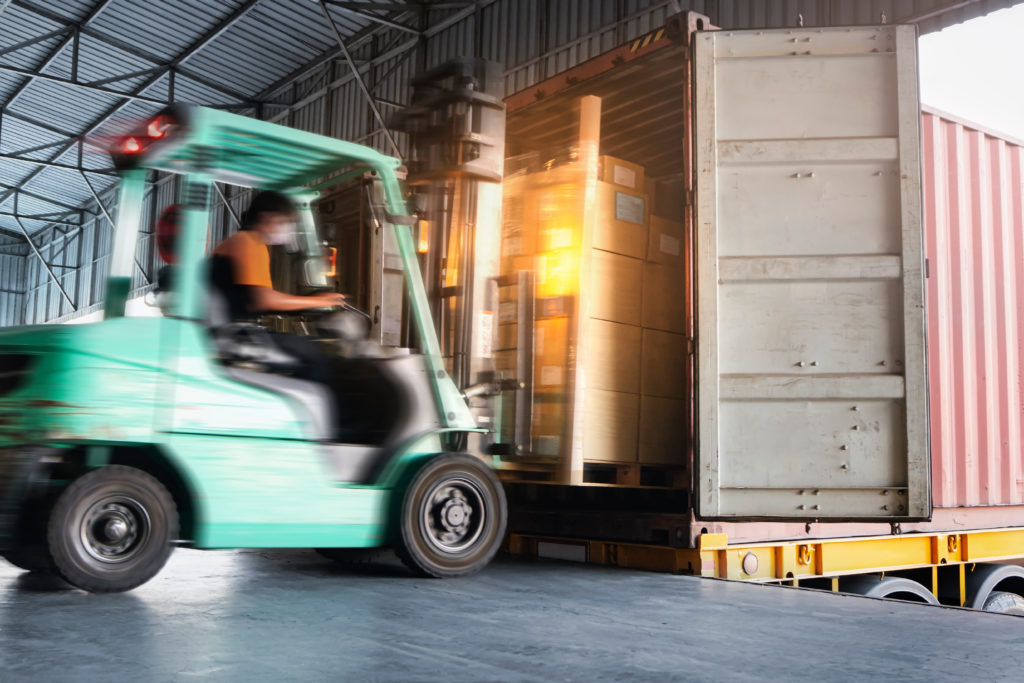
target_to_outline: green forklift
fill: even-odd
[[[367,147],[221,111],[196,107],[171,107],[120,140],[113,156],[122,181],[103,321],[94,324],[33,326],[0,330],[0,555],[23,569],[53,571],[73,586],[92,592],[130,591],[160,572],[175,545],[204,549],[259,548],[314,548],[337,560],[364,549],[390,547],[416,573],[436,577],[466,576],[485,567],[503,542],[507,513],[503,490],[488,459],[466,452],[482,432],[461,391],[446,370],[420,270],[400,177],[401,162]],[[297,234],[304,260],[301,271],[309,288],[326,287],[323,256],[311,204],[321,192],[358,178],[374,183],[382,194],[385,224],[393,228],[402,265],[410,320],[419,353],[383,347],[366,339],[361,312],[350,310],[301,312],[315,339],[346,368],[332,386],[295,376],[293,359],[260,324],[231,322],[208,272],[208,226],[214,182],[286,192],[298,208]],[[171,289],[162,296],[162,317],[125,317],[148,168],[179,174],[183,185]]]

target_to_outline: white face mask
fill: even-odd
[[[283,230],[264,234],[264,239],[267,244],[278,246],[287,244],[291,240],[292,232]]]

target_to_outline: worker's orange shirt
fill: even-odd
[[[255,286],[272,288],[272,283],[270,271],[270,259],[268,247],[258,237],[254,231],[243,230],[238,232],[222,242],[215,248],[214,254],[228,258],[232,261],[234,268],[235,285],[246,286]]]

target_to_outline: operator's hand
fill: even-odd
[[[347,296],[343,294],[334,292],[324,292],[310,296],[316,303],[316,307],[321,308],[328,308],[339,307],[345,304]]]

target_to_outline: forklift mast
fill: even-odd
[[[481,59],[462,58],[447,62],[414,78],[411,105],[392,119],[392,126],[410,135],[407,181],[420,219],[417,238],[427,291],[446,366],[457,386],[464,392],[479,426],[496,430],[499,378],[495,372],[494,353],[497,332],[502,182],[504,166],[505,115],[503,74],[499,64]],[[466,445],[476,452],[489,452],[493,440],[488,437],[487,442]]]

